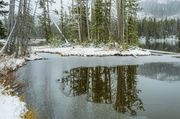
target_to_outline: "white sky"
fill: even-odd
[[[51,7],[50,5],[50,9],[51,11],[56,9],[57,10],[59,11],[60,9],[60,4],[61,6],[60,1],[61,0],[53,0],[55,1],[54,5],[53,3]],[[71,6],[71,0],[63,0],[63,5],[64,9],[68,9],[69,6]],[[31,14],[33,14],[35,9],[35,1],[38,1],[36,0],[31,0]],[[57,21],[58,20],[58,16],[57,15],[53,15],[56,13],[51,13],[51,17]],[[37,7],[36,16],[41,14],[41,9],[37,8],[40,6]],[[17,9],[19,2],[16,1],[16,12],[17,10]],[[4,1],[9,3],[10,0],[4,0]],[[9,6],[8,6],[4,9],[7,9],[8,11]]]
[[[54,9],[60,10],[60,0],[54,0],[56,3],[51,6],[51,10],[56,10]],[[159,3],[166,3],[170,1],[180,1],[180,0],[139,0],[142,1],[155,1]],[[68,6],[71,6],[71,0],[63,0],[63,5],[65,9],[68,9]],[[34,10],[35,6],[35,1],[38,1],[36,0],[30,0],[32,1],[31,5],[32,11]],[[11,0],[4,0],[5,2],[9,2]],[[16,2],[16,3],[18,7],[18,2]],[[39,10],[36,11],[39,12]]]
[[[57,3],[54,3],[50,8],[50,10],[55,10],[55,9],[59,11],[60,9],[60,0],[53,0]],[[71,7],[71,1],[73,0],[63,0],[63,5],[65,10],[66,9],[67,10],[70,5]],[[160,3],[166,3],[170,1],[180,1],[180,0],[139,0],[142,1],[154,1]],[[35,1],[38,1],[36,0],[30,0],[32,1],[31,6],[31,14],[35,13],[34,12],[35,6]],[[51,13],[51,17],[52,17],[56,20],[58,20],[58,16],[53,13],[52,15]],[[41,14],[41,11],[38,7],[37,12],[36,16],[37,15]],[[5,2],[9,2],[11,0],[4,0]],[[16,9],[18,5],[18,4],[17,0],[16,3]],[[8,6],[6,9],[8,10]]]
[[[180,0],[139,0],[142,1],[151,1],[161,3],[165,3],[163,4],[173,1],[180,1]]]
[[[54,3],[51,7],[50,6],[51,10],[56,10],[54,9],[60,10],[60,0],[53,0],[57,3]],[[63,5],[65,9],[69,8],[67,7],[71,5],[71,0],[63,0]],[[34,11],[35,7],[35,1],[37,0],[31,0],[31,5],[32,13]],[[9,3],[10,0],[4,0],[4,1]],[[16,6],[18,6],[18,2],[16,0]],[[38,10],[37,8],[37,12],[40,12],[39,8]],[[8,8],[7,7],[7,9],[8,9]]]

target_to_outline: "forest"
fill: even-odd
[[[59,1],[61,2],[60,10],[56,10],[50,11],[50,6],[53,4],[57,4],[52,0],[40,0],[36,2],[36,7],[32,15],[31,13],[32,11],[30,5],[32,7],[31,0],[21,0],[17,2],[13,0],[10,1],[9,11],[2,11],[1,9],[1,15],[6,16],[8,12],[8,19],[1,20],[1,38],[7,38],[8,42],[4,49],[3,47],[3,52],[10,54],[16,52],[16,56],[21,55],[26,55],[27,47],[29,39],[36,38],[40,33],[41,38],[45,38],[49,44],[57,44],[65,42],[72,42],[81,44],[92,43],[96,44],[113,42],[117,42],[122,45],[132,45],[137,44],[138,40],[137,23],[137,19],[136,14],[138,9],[138,5],[137,0],[131,0],[123,1],[117,0],[115,5],[115,1],[107,0],[90,1],[86,0],[72,0],[72,4],[68,10],[64,8],[63,4],[63,0]],[[59,18],[58,24],[53,20],[50,15],[51,12],[54,12]],[[1,8],[2,8],[8,5],[6,2],[1,1]],[[41,9],[42,13],[37,15],[36,10],[37,8]],[[19,7],[17,11],[15,11],[15,7]],[[22,52],[19,54],[17,53]],[[35,22],[38,21],[38,23]]]
[[[179,10],[180,0],[0,0],[0,119],[179,119],[180,101],[180,95],[176,95],[180,88],[180,77],[179,73],[180,65],[180,17]]]
[[[168,38],[172,36],[176,36],[176,38],[180,40],[180,20],[178,19],[163,19],[159,20],[155,18],[151,18],[151,17],[149,18],[145,18],[141,20],[138,20],[138,36],[141,37],[146,37],[147,39],[151,38],[158,39],[163,39]]]

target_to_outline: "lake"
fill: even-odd
[[[179,111],[180,109],[180,96],[178,92],[180,89],[180,59],[168,55],[160,56],[148,56],[133,58],[135,57],[115,57],[117,56],[109,57],[61,57],[57,55],[41,54],[40,55],[50,58],[47,60],[29,62],[17,71],[18,80],[27,84],[21,91],[28,105],[37,112],[37,118],[40,119],[179,119],[180,115]]]
[[[173,37],[172,38],[162,39],[152,39],[146,40],[148,39],[142,38],[140,40],[140,47],[148,49],[158,50],[165,51],[176,52],[180,52],[180,41],[179,41]]]

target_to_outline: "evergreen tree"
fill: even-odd
[[[48,43],[50,43],[50,40],[52,36],[51,23],[50,15],[49,4],[51,4],[55,2],[52,0],[40,0],[39,4],[41,9],[43,10],[42,16],[41,14],[39,17],[39,21],[43,30],[44,34],[45,37]]]
[[[104,18],[103,13],[103,4],[102,0],[97,0],[96,2],[95,0],[93,11],[93,22],[92,20],[93,24],[93,30],[92,28],[93,32],[93,38],[96,42],[100,42],[102,40],[103,36],[102,32],[103,30],[103,23],[104,21],[103,16]]]
[[[5,26],[2,21],[1,19],[0,21],[0,38],[4,38],[6,35],[6,30]],[[4,16],[7,12],[8,14],[8,11],[2,9],[6,6],[7,6],[7,3],[6,3],[2,0],[0,0],[0,16]]]
[[[97,42],[102,42],[107,43],[109,41],[111,33],[110,35],[110,32],[111,28],[110,30],[111,16],[111,0],[96,0],[94,4],[92,18],[93,16],[92,22],[93,28],[92,26],[93,35],[93,39]]]
[[[126,17],[127,21],[126,23],[127,25],[125,29],[126,29],[126,43],[130,44],[128,45],[136,44],[138,43],[138,39],[137,24],[137,19],[136,14],[137,16],[138,5],[137,0],[128,0],[126,6],[126,11],[127,11],[126,15],[127,13]]]
[[[3,22],[0,20],[0,39],[7,37],[6,36],[6,31],[7,31],[5,27],[4,26]]]
[[[177,37],[179,41],[180,39],[180,20],[178,18],[177,23]]]
[[[136,20],[131,17],[129,17],[128,20],[128,29],[127,27],[128,31],[128,34],[127,32],[128,38],[127,36],[128,42],[128,44],[131,45],[137,45],[138,43],[138,38],[137,25]]]

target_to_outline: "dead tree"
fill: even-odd
[[[9,10],[8,25],[8,32],[9,36],[6,43],[2,49],[1,48],[0,54],[6,53],[7,54],[13,54],[13,52],[15,48],[14,46],[15,42],[15,34],[14,36],[15,32],[16,23],[15,16],[15,0],[10,0]]]
[[[9,36],[5,45],[2,49],[0,53],[2,54],[3,53],[8,54],[10,55],[15,54],[15,57],[24,56],[27,54],[27,50],[28,42],[30,38],[30,35],[31,31],[30,26],[31,24],[29,23],[31,18],[29,12],[30,1],[28,0],[20,0],[19,3],[18,10],[18,14],[15,20],[14,16],[14,12],[15,2],[13,2],[14,0],[11,1],[12,4],[10,6],[9,25]],[[12,13],[12,17],[11,15]]]

